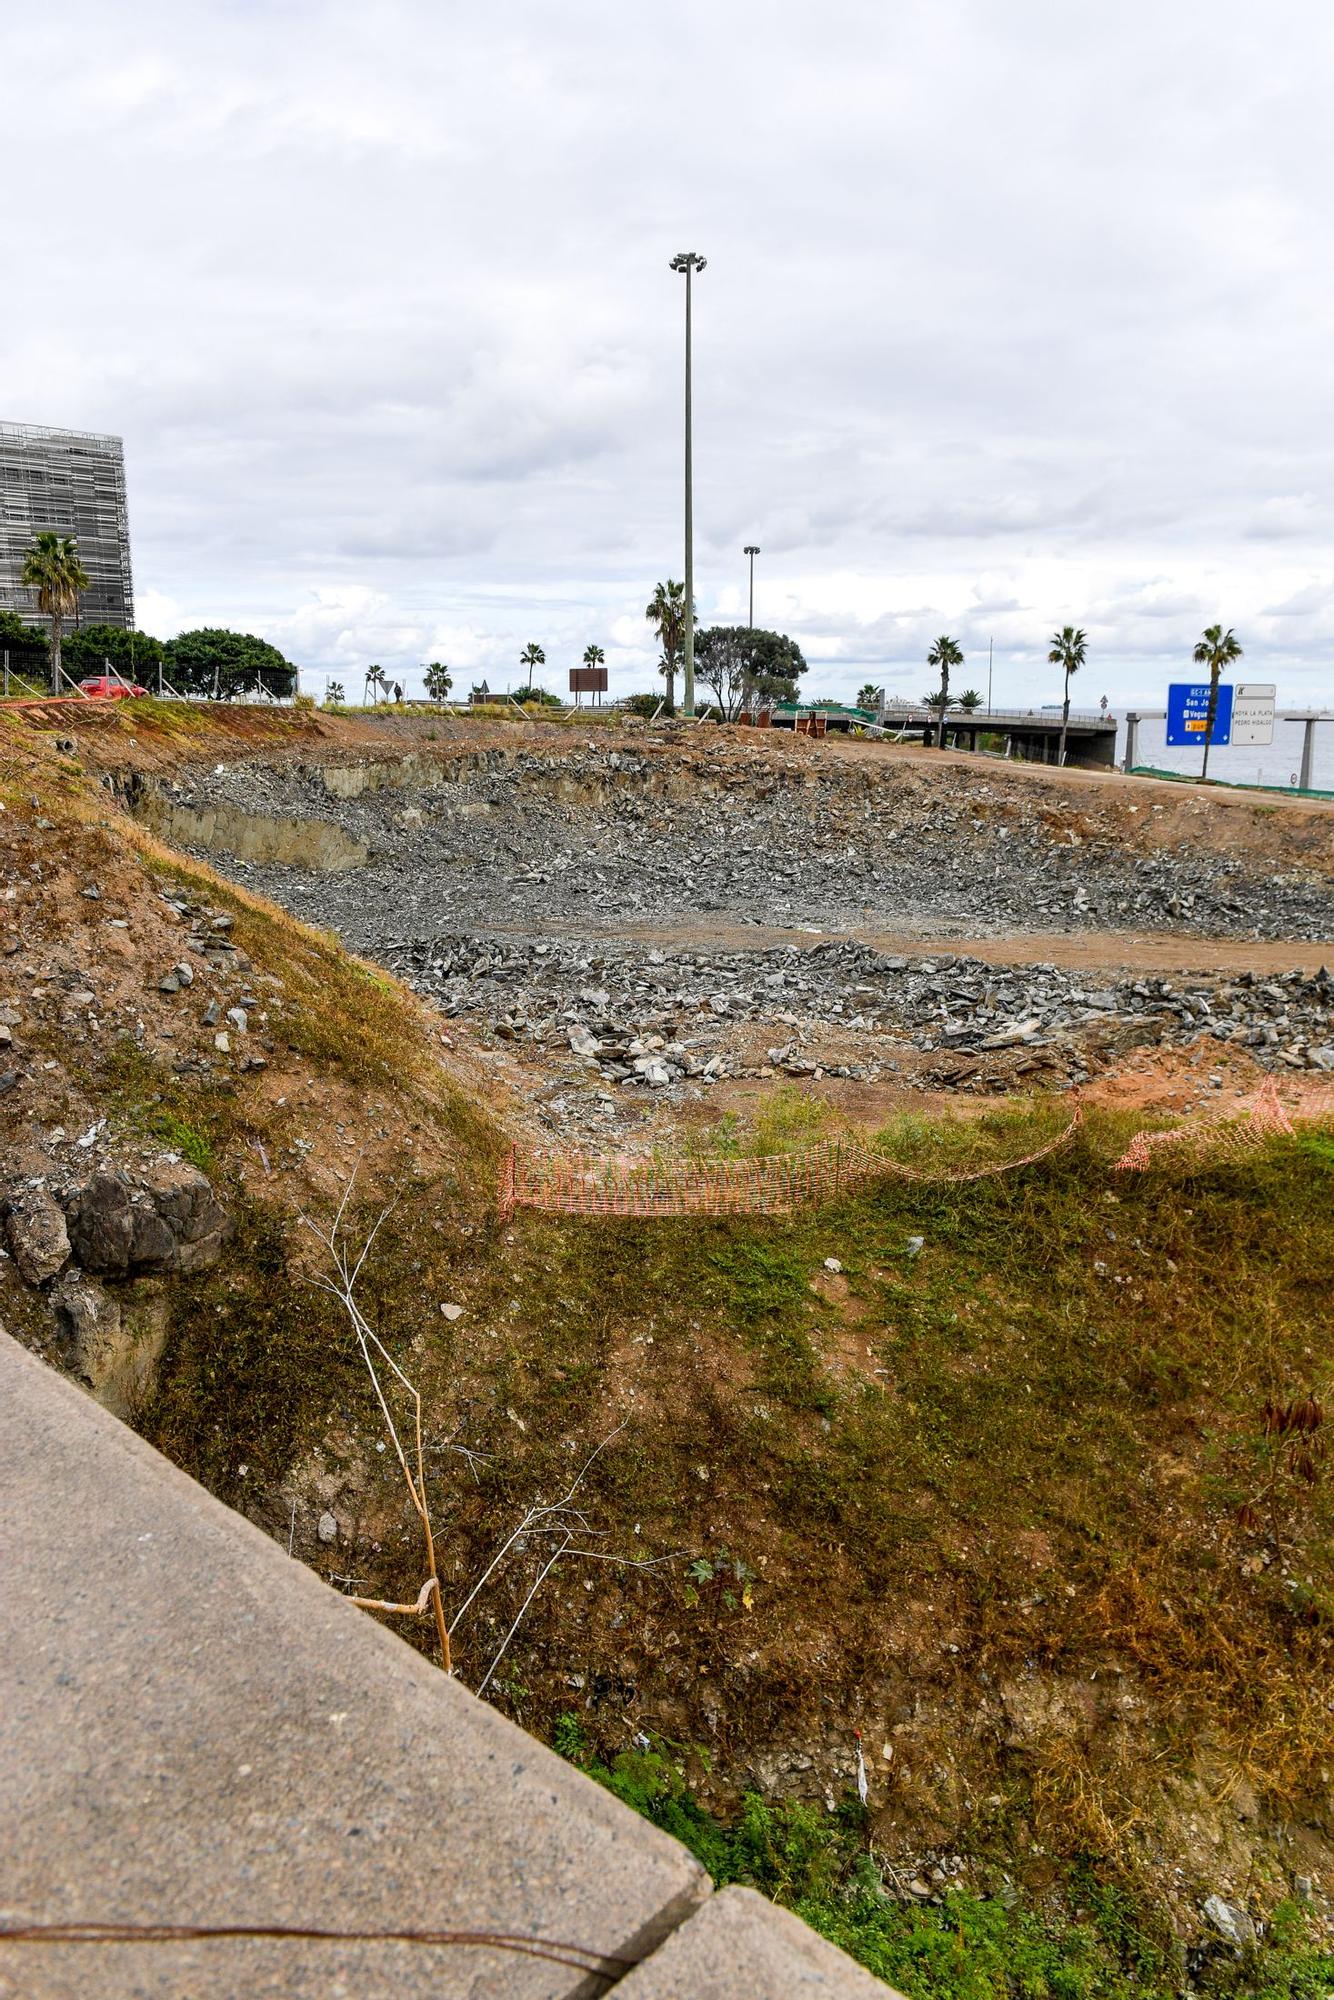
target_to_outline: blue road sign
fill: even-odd
[[[1192,747],[1203,748],[1208,716],[1209,684],[1170,684],[1168,692],[1166,741],[1167,747]],[[1210,741],[1213,746],[1225,746],[1230,742],[1233,694],[1232,684],[1219,682],[1214,722]]]

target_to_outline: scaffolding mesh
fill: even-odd
[[[972,1182],[1016,1171],[1047,1157],[1068,1144],[1083,1120],[1078,1102],[1068,1122],[1055,1137],[1017,1159],[959,1168],[920,1168],[897,1162],[857,1142],[829,1141],[798,1154],[706,1162],[678,1159],[638,1161],[582,1153],[552,1154],[510,1148],[502,1174],[499,1205],[506,1218],[519,1208],[588,1216],[658,1217],[783,1214],[832,1202],[853,1189],[890,1178],[933,1185]]]
[[[1299,1124],[1319,1124],[1334,1120],[1334,1086],[1295,1079],[1285,1083],[1282,1092],[1276,1078],[1268,1077],[1248,1104],[1237,1113],[1202,1119],[1166,1130],[1140,1131],[1114,1166],[1117,1172],[1144,1171],[1157,1160],[1211,1160],[1248,1155],[1276,1136],[1291,1136]]]

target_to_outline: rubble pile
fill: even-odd
[[[450,1015],[481,1017],[502,1040],[567,1049],[608,1083],[654,1088],[766,1067],[796,1075],[821,1073],[870,1078],[895,1069],[902,1049],[953,1054],[1058,1050],[1071,1081],[1083,1070],[1087,1040],[1127,1026],[1151,1029],[1142,1039],[1187,1041],[1201,1035],[1248,1048],[1262,1063],[1334,1072],[1334,978],[1326,971],[1261,979],[1249,973],[1218,980],[1121,979],[1108,986],[1050,964],[1000,967],[948,952],[909,958],[845,940],[740,952],[675,951],[597,940],[455,937],[423,941],[390,940],[384,961]],[[770,1031],[771,1045],[750,1056],[736,1048],[738,1026],[757,1022]],[[846,1052],[841,1060],[809,1047],[816,1026],[840,1030]]]
[[[741,924],[843,927],[854,924],[967,938],[1037,931],[1135,928],[1221,937],[1319,939],[1331,930],[1329,884],[1317,874],[1264,875],[1231,854],[1188,848],[1134,850],[1105,832],[1080,832],[1039,793],[1025,794],[985,773],[951,794],[906,766],[791,765],[744,750],[665,754],[596,748],[545,755],[494,752],[412,766],[412,786],[370,784],[351,797],[339,769],[238,764],[192,775],[171,793],[186,808],[220,806],[267,817],[325,820],[368,843],[368,865],[341,875],[274,866],[246,868],[246,879],[375,956],[391,933],[576,923],[609,927],[722,914]]]
[[[449,1015],[468,1019],[558,1079],[542,1115],[597,1126],[645,1093],[692,1097],[727,1075],[908,1077],[968,1089],[1004,1089],[1018,1079],[1079,1083],[1104,1059],[1137,1043],[1213,1038],[1244,1047],[1270,1068],[1334,1070],[1334,992],[1327,974],[1164,978],[1063,969],[1049,963],[993,965],[966,955],[968,938],[1140,931],[1243,940],[1320,938],[1333,930],[1327,880],[1315,869],[1265,875],[1254,856],[1154,839],[1152,798],[1109,794],[1077,809],[983,767],[965,784],[946,786],[919,766],[768,755],[704,738],[701,746],[458,752],[364,767],[223,765],[166,790],[184,808],[333,823],[365,846],[365,866],[341,870],[228,862],[248,883],[396,971]],[[877,949],[865,936],[888,932],[905,950]]]

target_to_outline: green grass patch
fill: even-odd
[[[997,1894],[948,1885],[927,1905],[895,1892],[869,1850],[864,1811],[851,1793],[833,1814],[796,1801],[773,1802],[749,1792],[734,1817],[723,1821],[699,1802],[670,1746],[661,1742],[604,1760],[597,1755],[579,1718],[566,1712],[555,1723],[553,1746],[634,1810],[687,1845],[719,1887],[741,1883],[786,1906],[873,1973],[915,2000],[1176,2000],[1182,1991],[1250,2000],[1322,2000],[1334,1973],[1334,1957],[1309,1941],[1306,1914],[1298,1904],[1282,1903],[1255,1946],[1238,1954],[1220,1943],[1196,1949],[1191,1961],[1154,1911],[1145,1911],[1084,1857],[1063,1871],[1056,1892],[1035,1904],[1006,1883]]]

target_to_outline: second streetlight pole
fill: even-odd
[[[751,629],[754,625],[754,557],[762,552],[757,545],[745,545],[743,551],[749,559],[749,613],[748,624]]]
[[[694,271],[705,269],[706,258],[693,253],[680,253],[671,260],[671,270],[685,273],[686,285],[685,351],[685,442],[684,465],[685,568],[684,587],[684,713],[688,718],[694,715],[694,608],[693,585],[693,457],[692,434],[692,279]]]

